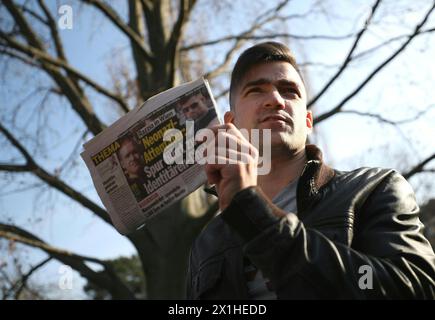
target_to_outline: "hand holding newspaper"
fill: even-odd
[[[122,234],[127,234],[136,230],[161,211],[189,194],[206,182],[206,175],[202,166],[194,161],[195,150],[194,135],[200,129],[220,123],[216,111],[216,105],[207,81],[202,78],[168,90],[150,98],[141,106],[132,110],[98,135],[84,144],[84,150],[81,155],[89,170],[96,190],[108,212],[115,227]]]

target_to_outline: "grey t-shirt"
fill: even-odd
[[[247,285],[249,298],[255,300],[272,300],[277,299],[276,293],[272,290],[268,279],[263,276],[262,272],[258,269],[247,259],[245,259],[245,264],[244,269]],[[291,182],[285,187],[273,198],[272,202],[283,210],[289,213],[297,213],[297,205],[296,194],[298,179]]]
[[[296,196],[297,184],[299,179],[295,179],[295,180],[291,182],[285,187],[273,198],[272,202],[280,208],[285,211],[289,213],[297,213],[297,207]]]

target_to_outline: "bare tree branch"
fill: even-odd
[[[130,40],[134,42],[136,46],[137,46],[144,56],[147,61],[152,62],[153,58],[145,47],[143,43],[143,39],[136,33],[125,23],[122,20],[114,10],[108,5],[99,0],[83,0],[84,2],[92,5],[105,15],[113,23],[126,35],[130,38]]]
[[[15,172],[28,172],[32,169],[27,165],[16,165],[12,164],[0,163],[0,171]]]
[[[64,256],[73,258],[82,261],[90,262],[99,264],[105,267],[106,262],[95,258],[78,255],[66,250],[60,249],[49,245],[41,240],[35,236],[24,230],[15,226],[7,225],[0,222],[0,237],[25,244],[32,247],[38,248],[42,250],[51,256]]]
[[[3,269],[3,266],[5,265],[0,265],[0,274],[3,276],[0,279],[4,281],[5,280],[10,287],[11,288],[13,288],[15,284],[13,280],[11,280],[9,276]],[[7,299],[11,294],[12,291],[11,290],[7,290],[6,286],[2,283],[2,287],[1,287],[3,295],[2,300],[7,300]]]
[[[28,280],[32,274],[47,263],[52,259],[52,257],[48,257],[36,265],[34,266],[24,275],[22,277],[11,289],[10,292],[16,291],[15,292],[14,297],[16,300],[20,298],[19,297],[22,291],[26,286]],[[18,288],[15,287],[19,286],[18,287]]]
[[[216,95],[216,100],[217,100],[223,97],[229,93],[229,88],[226,89]]]
[[[50,13],[48,9],[43,0],[38,0],[38,3],[45,15],[47,20],[47,24],[49,27],[52,39],[55,45],[56,51],[58,56],[61,60],[65,61],[67,60],[64,51],[63,47],[57,28],[56,23],[53,17]]]
[[[137,100],[141,99],[140,103],[145,100],[144,93],[149,90],[149,70],[150,68],[149,63],[142,53],[141,49],[137,47],[136,42],[130,40],[134,62],[136,69],[136,80],[138,88],[138,95]],[[139,3],[135,0],[128,0],[129,8],[129,27],[135,32],[141,36],[143,31],[141,25],[142,17],[142,13],[144,11],[139,9]]]
[[[72,80],[62,75],[60,71],[55,67],[42,61],[42,65],[44,69],[54,80],[63,91],[65,95],[69,100],[74,110],[75,110],[82,120],[95,135],[102,131],[104,126],[96,116],[90,103],[80,88],[78,88]],[[30,46],[40,51],[45,52],[44,46],[38,37],[34,32],[20,10],[15,6],[11,0],[4,0],[3,2],[16,23],[19,27],[21,33],[26,39]],[[2,32],[0,38],[7,40],[12,38],[3,32]]]
[[[173,86],[174,80],[174,75],[172,71],[175,63],[176,52],[171,50],[168,44],[171,36],[170,24],[171,16],[168,0],[164,1],[141,1],[143,12],[144,25],[146,26],[149,46],[154,55],[154,59],[151,63],[151,68],[150,77],[154,80],[149,83],[149,87],[147,91],[144,95],[146,98],[160,91]],[[177,42],[170,44],[176,46]],[[183,10],[185,8],[182,7],[179,9]]]
[[[0,197],[4,197],[8,195],[17,194],[26,191],[42,187],[44,184],[44,182],[37,182],[39,183],[34,183],[21,188],[13,189],[15,190],[10,190],[8,191],[4,190],[0,193]],[[1,171],[9,171],[7,170],[0,170]]]
[[[67,64],[69,64],[65,54],[63,46],[57,27],[56,23],[53,17],[49,11],[43,0],[38,0],[38,4],[44,13],[46,17],[48,26],[50,31],[51,37],[55,47],[57,56],[59,60],[63,61]],[[77,76],[67,70],[66,69],[68,77],[74,82],[75,86],[82,96],[84,93],[81,87],[78,82]]]
[[[87,130],[81,134],[79,139],[77,141],[70,154],[65,160],[59,167],[59,171],[60,173],[63,169],[64,170],[68,163],[73,162],[75,157],[82,146],[85,138],[89,131]]]
[[[38,0],[39,5],[44,12],[47,19],[51,34],[52,39],[55,45],[56,50],[57,54],[61,61],[64,61],[66,66],[62,66],[67,72],[67,73],[76,83],[77,88],[81,88],[80,87],[77,82],[77,78],[83,81],[92,87],[99,92],[118,103],[124,112],[128,112],[129,111],[128,107],[123,100],[118,96],[110,92],[109,91],[71,67],[67,60],[59,33],[57,27],[56,23],[53,17],[50,13],[48,9],[43,0]]]
[[[91,282],[109,291],[115,299],[134,299],[134,296],[130,290],[121,281],[115,273],[110,263],[95,258],[78,255],[68,251],[51,246],[46,243],[34,235],[27,231],[18,227],[0,223],[0,237],[19,242],[29,246],[41,249],[50,256],[70,266]],[[104,267],[107,272],[95,272],[84,263],[89,262],[96,263]]]
[[[144,23],[147,29],[148,42],[150,49],[153,53],[159,52],[161,54],[166,53],[162,51],[165,47],[167,34],[163,24],[164,24],[162,14],[162,7],[165,1],[141,1],[143,11]],[[154,62],[151,62],[155,64],[159,57],[156,56]]]
[[[244,35],[246,31],[238,35],[233,35],[227,36],[217,39],[204,42],[191,44],[180,48],[180,51],[186,51],[202,47],[214,45],[229,41],[236,40],[260,40],[280,38],[286,38],[296,40],[342,40],[347,39],[355,35],[352,33],[339,36],[323,35],[299,35],[283,32],[285,33],[274,33],[262,35]]]
[[[12,58],[20,61],[25,64],[26,64],[31,67],[40,68],[41,68],[41,65],[33,60],[26,57],[15,52],[8,50],[8,48],[4,47],[0,49],[0,54],[8,56]],[[0,43],[0,46],[4,45]]]
[[[357,54],[353,56],[352,60],[356,60],[373,52],[379,49],[388,45],[389,44],[402,39],[405,38],[409,37],[409,35],[402,35],[391,38],[390,38],[383,42],[371,48]],[[423,30],[419,32],[419,35],[430,33],[435,31],[435,28],[431,28],[429,29]]]
[[[176,60],[175,58],[178,44],[180,43],[180,39],[185,25],[191,13],[196,2],[196,0],[179,0],[179,11],[177,20],[174,25],[170,36],[167,45],[167,49],[169,53],[169,60],[171,63],[170,70],[170,74],[175,75],[175,66]]]
[[[107,213],[104,209],[99,206],[79,192],[75,190],[57,177],[49,173],[39,166],[24,147],[0,122],[0,130],[14,147],[17,148],[26,160],[26,164],[22,165],[10,164],[0,164],[0,171],[19,172],[28,172],[33,174],[46,183],[64,194],[73,200],[78,202],[90,210],[106,222],[112,225]]]
[[[3,2],[5,6],[17,24],[21,32],[26,38],[29,43],[33,46],[39,49],[43,50],[43,45],[36,35],[32,30],[29,24],[23,15],[18,6],[15,5],[12,0],[4,0]],[[12,36],[11,34],[7,36]]]
[[[230,50],[228,50],[222,63],[212,70],[206,73],[205,76],[207,78],[213,78],[225,71],[231,61],[232,58],[237,51],[243,44],[245,40],[249,37],[253,36],[254,32],[262,26],[267,23],[277,18],[277,13],[290,1],[288,0],[279,3],[273,8],[270,9],[258,17],[253,25],[238,37]]]
[[[255,23],[249,28],[236,36],[227,36],[220,39],[203,42],[182,47],[179,51],[185,51],[201,47],[217,44],[221,42],[233,40],[239,41],[244,40],[248,40],[250,36],[252,36],[253,32],[260,27],[266,23],[278,17],[275,15],[291,0],[284,0],[277,4],[275,7],[268,10],[259,16],[257,18]],[[271,14],[274,14],[270,17],[267,17]]]
[[[423,115],[429,111],[434,105],[429,106],[429,107],[415,115],[414,117],[400,120],[393,120],[387,119],[378,114],[371,113],[367,112],[363,112],[355,110],[341,110],[340,113],[347,114],[353,114],[361,116],[369,117],[374,118],[382,122],[395,126],[403,124],[412,122],[418,119]]]
[[[78,78],[95,89],[98,92],[106,96],[116,102],[120,105],[123,111],[128,112],[129,110],[123,99],[111,92],[101,86],[74,68],[63,60],[56,59],[45,52],[33,47],[22,44],[14,39],[7,36],[4,32],[0,31],[0,39],[2,39],[12,48],[31,57],[35,58],[42,62],[48,63],[54,66],[63,68],[68,73]]]
[[[182,29],[188,19],[191,12],[197,0],[179,0],[179,11],[177,20],[172,30],[168,43],[168,50],[171,52],[175,52],[177,44],[179,43],[179,40],[182,33]]]
[[[435,171],[434,169],[424,169],[425,166],[430,162],[435,159],[435,153],[434,153],[416,165],[410,170],[404,173],[403,176],[407,179],[418,173],[427,172],[431,172]]]
[[[421,33],[420,31],[423,26],[424,25],[435,8],[435,2],[425,15],[421,22],[416,26],[414,32],[410,35],[408,37],[407,41],[404,42],[400,48],[396,50],[393,54],[372,71],[360,85],[343,99],[337,106],[333,108],[329,111],[322,114],[318,116],[316,120],[317,124],[334,115],[342,110],[343,106],[359,93],[369,82],[375,75],[392,61],[408,46],[415,37]]]
[[[232,48],[228,50],[222,63],[217,67],[211,71],[207,72],[204,76],[204,77],[209,79],[213,78],[217,76],[227,69],[228,66],[231,61],[232,58],[239,48],[243,45],[243,41],[236,41]]]
[[[17,8],[18,6],[23,12],[27,13],[45,25],[48,25],[48,21],[46,20],[40,15],[36,12],[32,10],[24,5],[21,5],[17,4]]]
[[[352,46],[343,63],[339,69],[316,95],[307,105],[308,108],[315,104],[320,97],[327,91],[336,80],[344,71],[352,59],[352,56],[365,32],[367,31],[373,17],[381,1],[382,0],[377,0],[371,9],[371,12],[365,23],[363,27],[357,35]]]
[[[26,161],[26,166],[30,169],[34,167],[35,165],[33,158],[17,139],[5,128],[1,122],[0,123],[0,132],[4,134],[5,136],[14,147],[18,149],[18,150],[22,155]]]

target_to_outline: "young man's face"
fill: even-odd
[[[306,106],[306,94],[304,85],[298,73],[291,64],[284,62],[270,62],[256,65],[249,70],[235,91],[234,102],[234,123],[238,128],[255,129],[271,129],[272,135],[272,139],[271,144],[272,148],[284,146],[293,152],[299,151],[304,148],[307,135],[312,130],[312,116],[311,111],[307,111]]]
[[[119,155],[122,168],[126,171],[130,178],[135,178],[139,176],[141,172],[142,168],[140,159],[140,155],[132,141],[125,141],[122,145],[119,150]]]
[[[207,106],[205,102],[205,98],[201,95],[195,95],[191,97],[181,106],[181,109],[184,115],[187,120],[196,120],[200,118],[205,115],[208,111],[208,110]]]

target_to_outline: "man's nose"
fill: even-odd
[[[264,105],[266,107],[271,107],[275,108],[284,109],[285,107],[285,102],[278,90],[272,90],[267,94],[266,99]]]

